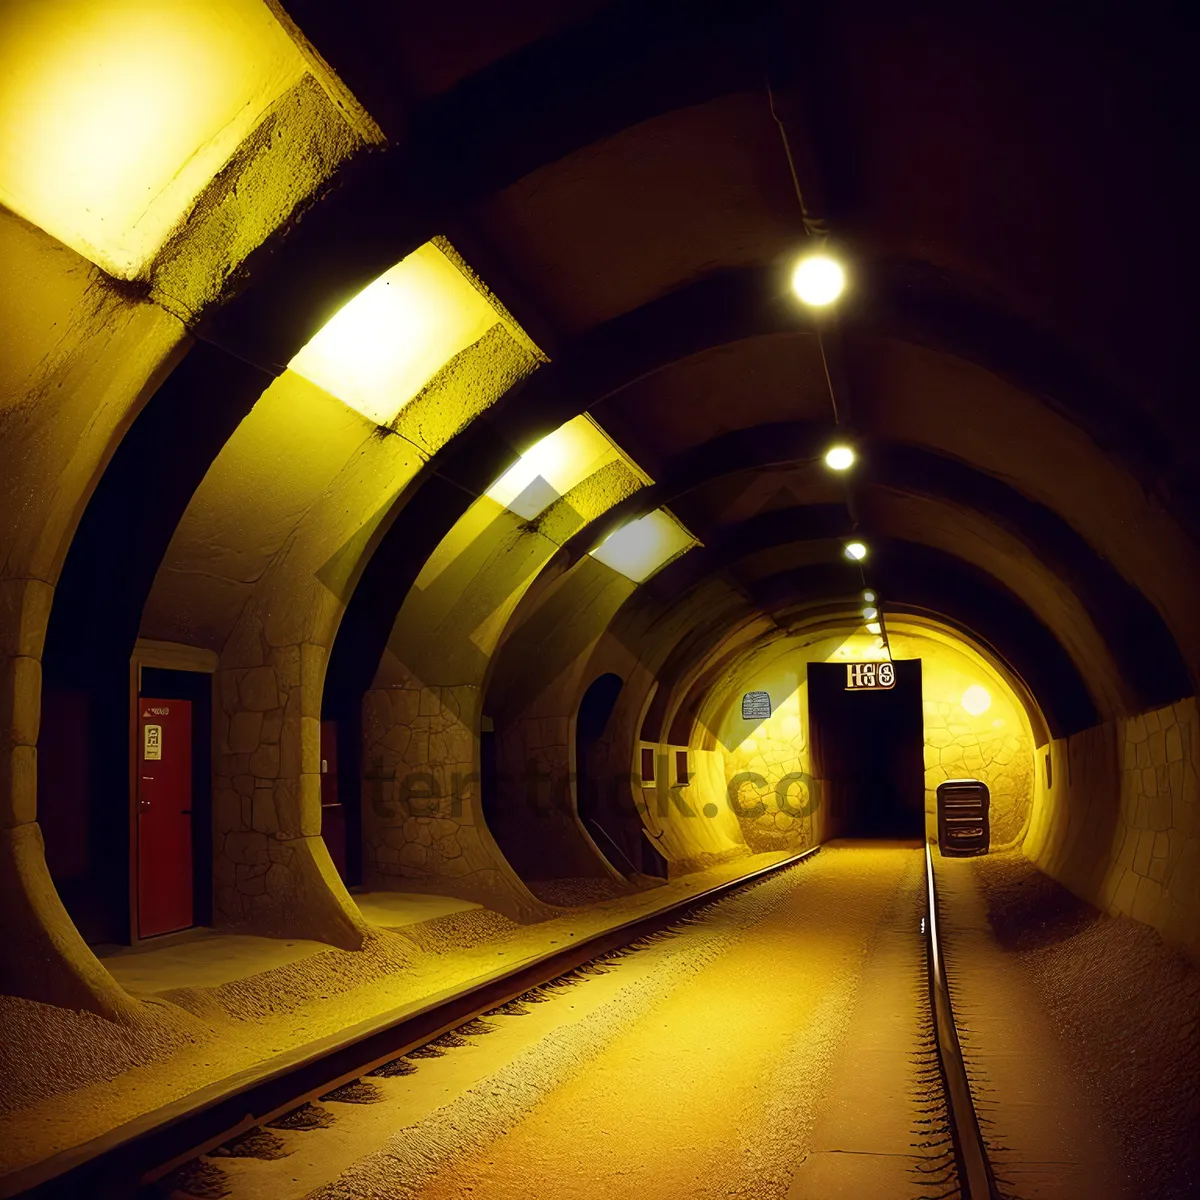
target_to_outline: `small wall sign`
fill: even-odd
[[[162,726],[157,724],[145,724],[144,729],[144,761],[159,761],[162,757]]]
[[[751,691],[743,695],[742,702],[742,719],[760,721],[770,718],[772,711],[770,696],[767,691]]]
[[[845,690],[882,690],[891,689],[895,683],[895,668],[891,662],[846,663],[847,678]]]

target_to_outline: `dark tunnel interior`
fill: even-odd
[[[824,804],[839,835],[850,838],[924,839],[925,831],[924,806],[923,722],[920,660],[895,661],[894,680],[890,687],[852,687],[846,679],[855,669],[834,663],[809,666],[809,715],[813,752],[813,773],[821,782]]]
[[[413,0],[9,0],[0,4],[0,1090],[0,1194],[371,1200],[599,1196],[796,1198],[846,1195],[1179,1200],[1200,1194],[1200,454],[1194,275],[1196,21],[1169,0],[1094,7],[764,0]]]

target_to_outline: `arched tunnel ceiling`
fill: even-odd
[[[1163,236],[1184,213],[1170,170],[1183,170],[1180,155],[1161,152],[1185,132],[1168,117],[1188,110],[1153,103],[1164,89],[1180,87],[1179,47],[1155,38],[1153,21],[1138,22],[1136,32],[1108,10],[1082,27],[1065,16],[932,8],[902,12],[875,3],[843,6],[820,22],[798,5],[567,5],[528,23],[506,12],[503,35],[482,5],[451,5],[438,17],[399,17],[389,4],[341,5],[336,17],[311,2],[290,5],[299,23],[355,91],[387,101],[406,121],[390,166],[343,200],[349,213],[357,203],[376,219],[351,240],[367,253],[378,232],[376,273],[432,231],[413,230],[411,219],[433,220],[542,169],[576,176],[572,153],[661,116],[761,88],[763,43],[788,37],[791,22],[804,32],[789,44],[809,47],[805,66],[820,65],[808,111],[839,232],[896,254],[974,277],[1014,308],[1063,322],[1103,360],[1127,356],[1122,379],[1151,404],[1136,334],[1147,333],[1167,349],[1166,327],[1142,300],[1169,293],[1176,262],[1143,251],[1142,222],[1126,222],[1118,188],[1097,190],[1091,181],[1122,174],[1145,182],[1141,195]],[[582,204],[570,218],[590,231],[629,218],[646,242],[672,240],[668,213],[645,202],[632,210],[622,194],[617,205]],[[300,264],[322,232],[314,228],[294,256],[296,271],[260,285],[280,302],[301,278],[328,304],[329,278]],[[786,171],[779,159],[756,161],[755,184],[779,199],[787,193]],[[441,47],[442,68],[416,67],[406,23]],[[307,306],[318,325],[323,305],[294,294],[294,304],[263,302],[258,311],[295,313]],[[1154,374],[1168,382],[1185,367],[1178,354],[1155,355]],[[343,244],[320,256],[349,277],[359,256],[339,255]],[[1091,119],[1096,95],[1111,99],[1103,129]],[[1116,267],[1129,285],[1118,295],[1103,285]],[[1149,62],[1156,87],[1148,93],[1134,65]],[[1163,410],[1179,419],[1179,389]],[[623,257],[638,258],[636,245],[622,245]],[[737,153],[720,145],[710,161]],[[771,128],[765,103],[757,114]],[[987,151],[1003,144],[1003,159]]]
[[[1059,609],[1076,628],[1095,626],[1083,639],[1102,660],[1111,656],[1113,678],[1126,681],[1133,706],[1146,707],[1187,691],[1187,671],[1160,616],[1137,589],[1131,586],[1060,517],[1005,483],[951,459],[915,447],[872,440],[862,469],[861,512],[866,528],[885,535],[928,537],[936,544],[982,566],[1004,560],[1010,570],[1038,576],[1043,617],[1051,622]],[[831,435],[825,423],[774,422],[721,434],[681,455],[661,482],[614,508],[598,525],[577,535],[573,548],[576,555],[607,530],[657,505],[669,505],[704,539],[729,536],[723,527],[767,511],[837,501],[838,486],[815,462]],[[821,532],[836,534],[849,532],[836,507]],[[800,512],[793,529],[800,535],[810,514]]]
[[[691,672],[705,670],[722,646],[737,642],[740,629],[756,639],[784,634],[797,622],[819,617],[848,634],[860,625],[856,603],[862,579],[858,568],[845,563],[840,540],[819,537],[793,541],[797,514],[784,510],[755,518],[733,538],[674,563],[589,631],[594,639],[607,629],[657,673],[661,696],[651,700],[646,733],[666,736],[664,704]],[[1095,691],[1096,666],[1075,661],[1052,631],[1003,582],[945,552],[911,542],[881,539],[875,547],[870,580],[884,598],[885,608],[932,613],[989,648],[1020,678],[1042,709],[1053,737],[1093,726],[1113,699]],[[541,599],[534,592],[516,618],[508,646],[502,648],[497,669],[506,682],[502,692],[531,699],[563,670],[577,650],[556,647]],[[589,559],[576,568],[581,574],[556,580],[553,612],[587,614],[589,592],[598,585]],[[782,556],[743,575],[748,546]],[[811,528],[840,519],[835,507],[804,511]],[[535,661],[529,652],[545,638]],[[587,629],[587,616],[575,619]],[[681,632],[667,636],[673,625]]]
[[[857,510],[867,536],[951,557],[971,580],[1006,578],[1032,620],[1067,657],[1098,664],[1087,687],[1108,711],[1136,707],[1184,691],[1200,657],[1190,602],[1196,567],[1192,429],[1173,303],[1181,266],[1153,253],[1096,178],[1138,175],[1160,231],[1178,221],[1168,155],[1148,153],[1129,33],[1099,18],[1086,29],[941,9],[908,14],[870,3],[829,13],[818,26],[792,5],[522,6],[502,22],[473,3],[406,19],[390,6],[352,3],[334,20],[316,4],[292,3],[291,15],[392,135],[392,145],[357,165],[298,225],[251,257],[241,291],[200,325],[201,339],[275,374],[342,300],[435,232],[447,231],[553,359],[434,456],[398,501],[368,555],[333,657],[331,687],[369,678],[406,591],[433,547],[523,445],[586,410],[647,470],[702,541],[747,534],[732,474],[796,462],[799,452],[762,457],[752,431],[803,419],[811,451],[829,413],[815,337],[785,291],[785,269],[801,238],[800,214],[762,81],[762,48],[803,23],[806,77],[785,76],[781,108],[804,133],[799,160],[853,264],[854,282],[837,334],[840,400],[868,454]],[[195,411],[213,387],[247,400],[266,376],[199,345],[171,383],[188,412],[194,446],[218,445],[231,429],[229,406]],[[128,547],[131,571],[104,580],[131,630],[165,544],[151,536]],[[838,490],[794,472],[785,482],[802,503],[795,532],[828,507],[822,537],[850,530]],[[126,498],[157,441],[146,424],[162,405],[151,405],[97,494]],[[1082,119],[1081,95],[1120,95],[1103,135]],[[979,147],[1004,144],[1004,208],[994,203],[998,167]],[[180,512],[197,480],[182,472],[165,512]],[[709,547],[677,570],[729,569]],[[437,52],[419,61],[410,53],[410,20]],[[1075,726],[1089,708],[1077,694],[1062,702]],[[1011,85],[1013,55],[1026,66],[1020,92]],[[784,550],[769,576],[797,567]],[[73,568],[88,558],[86,523]],[[1007,571],[1020,558],[1028,587]],[[896,568],[916,595],[922,582]],[[472,37],[449,36],[465,20]]]

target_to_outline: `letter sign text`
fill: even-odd
[[[881,690],[893,688],[895,682],[895,668],[891,662],[846,663],[847,678],[845,690]]]

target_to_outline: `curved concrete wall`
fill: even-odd
[[[1155,927],[1165,939],[1200,961],[1200,731],[1195,696],[1124,721],[1109,723],[1056,742],[1039,754],[1036,795],[1031,825],[1022,850],[1038,867],[1101,910],[1130,917]],[[1052,764],[1047,785],[1046,754]]]

